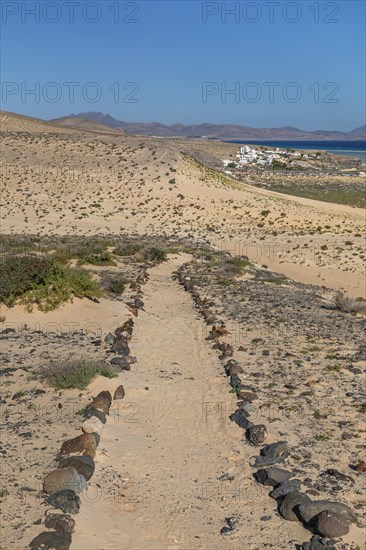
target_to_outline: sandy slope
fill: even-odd
[[[2,115],[3,159],[1,178],[1,226],[4,233],[72,235],[103,235],[135,232],[139,234],[192,236],[236,253],[247,254],[254,261],[259,246],[261,252],[258,262],[305,282],[325,285],[335,289],[341,287],[356,296],[365,295],[365,210],[285,195],[235,182],[204,167],[185,154],[186,141],[98,133],[78,130],[6,113]],[[225,144],[197,142],[193,147],[214,151],[217,156]],[[274,255],[266,255],[265,249],[275,244],[277,249]]]
[[[242,548],[245,536],[246,548],[255,550],[261,541],[272,541],[272,532],[263,532],[258,525],[260,516],[273,512],[275,504],[253,480],[248,461],[254,450],[241,444],[242,430],[226,418],[235,408],[235,400],[216,354],[203,339],[203,326],[194,309],[189,297],[171,278],[172,271],[185,260],[180,257],[153,269],[149,283],[144,288],[145,311],[137,319],[137,331],[132,341],[132,351],[138,356],[138,363],[123,378],[126,394],[125,401],[115,404],[103,433],[97,457],[97,469],[87,496],[83,498],[80,514],[77,518],[72,550],[145,549]],[[289,539],[306,540],[309,534],[298,524],[285,526],[278,517],[275,523],[283,526],[283,534],[276,534],[277,548],[287,548]],[[233,536],[219,535],[226,518],[233,515],[241,516],[241,526]],[[109,381],[102,387],[97,383],[89,388],[93,391],[115,387],[116,381]],[[219,481],[224,472],[233,475],[234,481]],[[117,481],[110,482],[111,471]]]

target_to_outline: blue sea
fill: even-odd
[[[323,150],[333,154],[336,154],[353,157],[361,159],[363,163],[366,163],[366,141],[361,140],[359,141],[258,141],[230,140],[230,143],[261,145],[276,147],[283,149],[319,150]]]

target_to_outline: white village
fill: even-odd
[[[309,158],[310,155],[294,151],[288,151],[290,150],[283,151],[278,148],[274,150],[264,150],[254,149],[246,145],[245,146],[241,146],[236,155],[238,160],[236,162],[232,160],[224,159],[223,160],[224,167],[233,168],[239,168],[246,164],[265,165],[272,165],[275,161],[280,162],[281,158],[286,159],[290,157],[301,159]]]

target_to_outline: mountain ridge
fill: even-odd
[[[341,140],[349,141],[366,138],[366,124],[348,132],[325,130],[306,131],[292,126],[285,126],[278,128],[254,128],[242,125],[228,124],[218,124],[206,122],[199,124],[186,125],[179,123],[168,125],[155,121],[146,123],[121,121],[114,118],[110,115],[99,112],[85,112],[49,120],[49,122],[70,125],[74,119],[76,124],[82,120],[88,120],[92,122],[102,124],[111,128],[123,130],[128,133],[160,137],[177,137],[192,138],[203,137],[221,139],[284,140]]]

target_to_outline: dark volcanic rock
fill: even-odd
[[[137,298],[135,298],[134,303],[135,307],[139,309],[142,309],[144,307],[144,303],[141,299]]]
[[[329,468],[319,476],[323,477],[328,478],[331,480],[341,481],[348,482],[354,484],[354,481],[352,477],[344,474],[341,472],[333,468]]]
[[[51,505],[56,508],[61,509],[65,513],[74,514],[78,514],[80,509],[80,498],[74,491],[70,490],[61,490],[63,491],[56,492],[48,496],[47,503]]]
[[[117,336],[114,341],[111,348],[113,352],[115,352],[121,355],[127,356],[130,352],[130,349],[125,337],[121,336]]]
[[[332,512],[333,513],[343,520],[347,522],[355,522],[357,519],[354,513],[351,508],[344,504],[340,502],[325,500],[320,500],[301,504],[299,507],[299,512],[302,519],[305,523],[311,523],[315,519],[317,515],[324,511]]]
[[[115,400],[123,399],[125,396],[125,391],[123,385],[121,385],[117,387],[114,393],[114,397],[112,398]]]
[[[95,465],[94,461],[92,457],[88,455],[84,455],[82,456],[72,456],[65,458],[61,459],[59,463],[59,469],[68,468],[74,468],[80,475],[84,477],[87,482],[92,476],[95,470]]]
[[[289,521],[299,521],[299,505],[311,502],[311,499],[305,494],[297,492],[287,494],[281,503],[279,509],[279,511],[283,518]]]
[[[238,375],[238,374],[242,374],[244,371],[242,367],[238,364],[234,364],[227,369],[227,375],[231,376],[235,374]]]
[[[97,417],[104,425],[106,422],[106,414],[101,411],[98,410],[93,408],[94,407],[89,406],[89,407],[85,409],[84,414],[83,413],[84,418],[88,419],[94,416]]]
[[[105,414],[109,414],[109,410],[111,405],[111,403],[108,397],[99,396],[95,398],[94,398],[92,402],[87,405],[86,410],[90,408],[98,410],[104,413]]]
[[[254,475],[255,479],[261,484],[274,487],[287,480],[293,477],[293,473],[280,468],[274,467],[264,469],[259,469]]]
[[[234,351],[231,345],[225,342],[220,343],[216,344],[213,347],[214,349],[218,349],[222,354],[225,357],[229,357],[233,356]]]
[[[115,337],[112,333],[108,333],[105,337],[104,341],[105,341],[106,344],[111,345],[114,341]]]
[[[57,531],[51,531],[47,532],[44,532],[40,534],[33,539],[29,545],[30,550],[68,550],[71,544],[71,537],[70,533],[63,532]]]
[[[224,535],[232,533],[234,531],[236,523],[237,523],[237,518],[233,517],[229,517],[225,518],[225,520],[228,526],[223,527],[220,532],[222,536],[223,535]]]
[[[238,362],[233,359],[230,359],[224,366],[225,371],[228,375],[230,374],[229,371],[232,367],[238,367],[242,370],[240,372],[233,372],[233,374],[239,374],[244,371],[243,370],[240,366]]]
[[[256,446],[262,444],[265,440],[267,436],[268,435],[267,430],[265,425],[256,425],[249,427],[246,432],[246,437],[251,445]]]
[[[244,410],[244,409],[240,407],[233,413],[229,417],[231,421],[233,421],[241,427],[241,428],[246,429],[254,425],[249,419],[248,421],[249,413]]]
[[[119,357],[115,357],[111,359],[110,363],[117,366],[122,370],[131,370],[131,367],[125,356],[121,356]]]
[[[301,484],[301,480],[297,479],[291,479],[283,482],[278,485],[274,490],[270,492],[270,496],[275,499],[285,496],[290,493],[297,492],[299,492]]]
[[[302,550],[336,550],[336,547],[329,541],[322,539],[317,535],[316,535],[314,536],[313,536],[310,542],[306,542],[302,544]]]
[[[237,374],[232,374],[230,377],[230,384],[232,388],[236,389],[240,389],[242,386],[242,382],[240,378]]]
[[[70,515],[66,514],[59,514],[51,513],[46,516],[45,521],[45,527],[49,529],[53,529],[56,531],[60,531],[66,533],[72,534],[74,530],[75,525],[75,521]]]
[[[249,402],[251,402],[257,399],[259,397],[258,396],[255,392],[246,390],[242,389],[244,390],[240,390],[237,394],[238,399]]]
[[[118,337],[124,334],[125,332],[127,338],[131,338],[133,331],[134,322],[132,318],[130,318],[120,327],[118,327],[115,331],[115,335]]]
[[[325,510],[318,515],[316,519],[315,526],[318,532],[323,536],[330,538],[334,538],[341,537],[348,534],[349,530],[349,527],[346,521],[345,521],[332,512]]]
[[[265,446],[261,451],[261,456],[255,458],[254,463],[254,467],[269,466],[278,463],[282,463],[288,454],[288,445],[286,441],[282,441]]]

